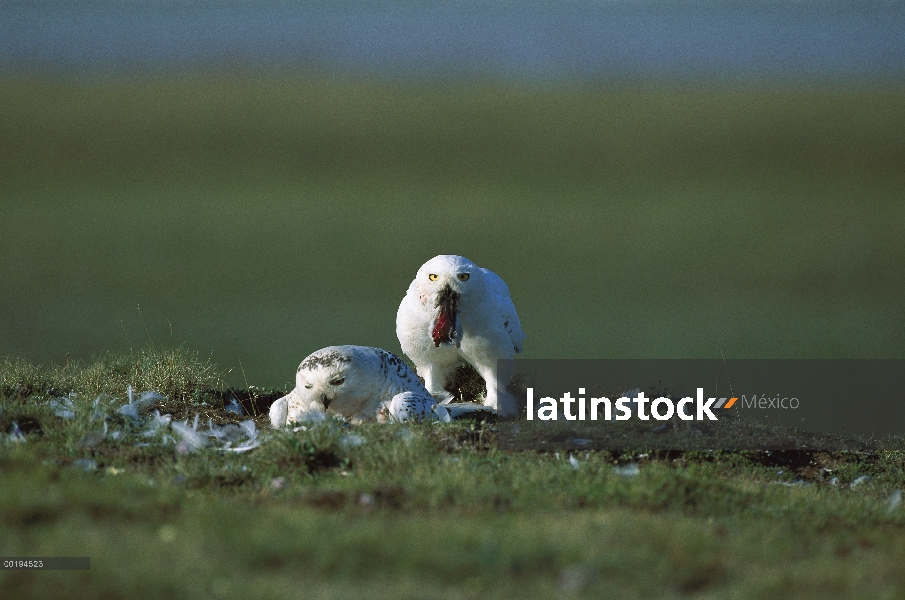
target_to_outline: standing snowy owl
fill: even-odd
[[[461,256],[441,255],[426,262],[418,271],[399,307],[396,322],[396,331],[403,351],[414,363],[428,390],[438,401],[449,402],[452,396],[444,389],[460,358],[471,364],[485,381],[487,392],[485,405],[494,408],[501,416],[514,416],[517,412],[515,398],[498,384],[508,382],[514,369],[513,358],[521,349],[524,335],[507,286],[499,276]]]
[[[421,396],[430,396],[417,376],[402,359],[383,349],[363,346],[346,345],[326,347],[311,354],[302,361],[297,371],[295,390],[275,401],[270,410],[271,423],[275,427],[283,427],[287,422],[313,420],[321,420],[329,414],[340,415],[354,422],[371,421],[376,420],[384,404],[403,392],[413,392]]]

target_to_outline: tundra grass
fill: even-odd
[[[493,423],[356,425],[328,422],[295,431],[265,431],[263,445],[240,455],[209,449],[189,452],[167,443],[136,447],[134,438],[97,435],[105,422],[110,432],[129,428],[116,408],[127,400],[118,385],[137,382],[152,354],[163,364],[149,384],[172,382],[166,372],[217,373],[184,350],[150,350],[138,357],[105,357],[94,363],[45,368],[10,359],[2,363],[0,398],[0,556],[91,556],[91,571],[51,572],[0,571],[0,587],[12,597],[142,598],[175,597],[449,598],[499,597],[898,598],[905,592],[905,512],[901,497],[905,457],[900,451],[820,453],[799,464],[759,452],[655,454],[576,451],[572,454],[502,451],[495,444]],[[182,379],[170,392],[183,399],[186,420],[196,413],[217,423],[235,418],[209,390],[215,382],[199,377]],[[59,417],[47,401],[64,391],[73,402],[74,418]],[[96,405],[94,379],[94,372],[115,381]]]

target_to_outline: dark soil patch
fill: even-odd
[[[242,407],[244,414],[243,418],[252,418],[257,421],[259,417],[267,417],[272,403],[286,394],[281,391],[265,391],[253,389],[241,389],[237,390],[229,389],[225,391],[207,390],[203,392],[208,396],[221,402],[224,409],[234,399]]]
[[[39,419],[31,416],[23,415],[7,414],[0,417],[0,432],[10,434],[13,432],[13,423],[15,423],[20,433],[24,435],[34,434],[39,435],[44,435],[44,430]]]
[[[346,506],[349,502],[349,496],[346,492],[335,490],[315,490],[308,493],[305,498],[306,503],[321,508],[336,509],[340,509]]]
[[[349,469],[352,465],[348,460],[342,458],[332,451],[316,449],[311,443],[306,441],[297,451],[280,454],[275,460],[276,465],[281,471],[292,472],[301,470],[311,473],[318,473],[340,468]]]
[[[250,474],[230,473],[225,474],[211,475],[201,475],[188,478],[185,482],[185,486],[190,489],[215,488],[235,488],[243,486],[253,482],[253,478]]]
[[[715,422],[687,424],[674,422],[652,428],[648,424],[637,421],[614,421],[608,422],[580,421],[574,422],[552,421],[523,421],[500,423],[498,439],[500,449],[512,451],[526,450],[545,451],[606,450],[620,453],[639,452],[694,451],[770,451],[776,463],[787,463],[797,468],[807,464],[808,456],[816,452],[870,452],[884,449],[901,450],[905,444],[905,438],[866,439],[827,434],[807,432],[792,428],[766,425],[736,418],[724,418]]]
[[[199,427],[208,425],[210,420],[216,427],[228,424],[238,424],[249,419],[254,420],[257,426],[261,428],[270,426],[268,412],[260,413],[256,416],[235,413],[217,405],[209,406],[185,403],[170,400],[156,403],[151,406],[150,411],[159,410],[161,414],[170,414],[174,420],[192,422],[197,414],[199,418]]]
[[[378,506],[382,506],[397,509],[401,508],[404,503],[406,494],[403,486],[395,486],[390,485],[379,487],[373,491],[373,495],[375,502]]]

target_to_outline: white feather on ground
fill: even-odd
[[[84,446],[94,446],[107,439],[117,441],[135,441],[135,447],[144,447],[157,444],[176,444],[176,451],[180,453],[192,452],[204,448],[213,447],[225,452],[244,452],[260,446],[263,440],[259,437],[255,422],[249,419],[237,424],[227,424],[217,427],[210,418],[207,430],[199,429],[199,414],[190,425],[188,421],[174,421],[171,415],[163,414],[157,409],[145,416],[153,402],[168,400],[165,396],[153,391],[146,391],[135,395],[130,385],[127,390],[128,403],[120,406],[115,412],[116,418],[112,420],[121,422],[122,429],[111,431],[108,422],[111,416],[105,412],[101,397],[96,398],[91,405],[73,403],[73,396],[52,399],[48,404],[58,417],[65,419],[75,418],[78,412],[92,420],[100,419],[100,429],[88,432],[79,443]],[[85,465],[95,465],[90,469],[96,469],[96,462],[85,460]],[[15,434],[18,429],[13,422]]]
[[[436,400],[446,403],[453,399],[445,389],[449,378],[461,359],[472,365],[485,381],[487,392],[485,405],[494,409],[502,416],[514,416],[517,412],[515,398],[504,389],[514,370],[513,357],[521,351],[524,335],[507,286],[499,276],[461,256],[441,255],[426,262],[418,271],[398,309],[396,323],[397,335],[404,353],[413,361],[419,374],[424,377],[426,387]]]
[[[402,359],[383,349],[361,346],[346,345],[326,347],[313,353],[301,362],[296,375],[296,387],[290,393],[274,402],[270,410],[271,425],[281,427],[289,423],[302,421],[321,420],[329,415],[337,415],[355,422],[373,421],[377,419],[383,405],[399,393],[408,392],[430,396],[418,377]]]

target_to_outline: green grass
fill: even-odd
[[[498,450],[492,425],[322,425],[295,432],[267,431],[265,444],[245,454],[225,454],[210,448],[186,454],[157,436],[149,446],[135,447],[136,436],[97,439],[104,421],[110,431],[132,432],[130,422],[115,412],[126,396],[121,384],[181,382],[169,389],[184,400],[187,419],[196,414],[220,424],[234,419],[205,391],[212,383],[202,377],[217,370],[183,351],[147,350],[134,357],[112,357],[62,370],[8,360],[0,366],[0,556],[90,555],[89,572],[0,571],[0,586],[9,597],[54,597],[62,591],[81,598],[148,598],[169,597],[456,598],[495,597],[899,598],[905,590],[901,565],[905,555],[905,505],[890,503],[905,474],[902,452],[819,452],[799,465],[761,452],[654,454],[577,452],[577,470],[560,454]],[[62,390],[74,393],[75,418],[57,418],[46,402]],[[8,440],[13,420],[26,432],[24,443]],[[638,464],[638,475],[623,475],[618,468]],[[97,416],[93,394],[107,392]],[[110,386],[96,388],[98,377]]]
[[[122,356],[107,354],[88,364],[70,363],[67,356],[65,365],[46,367],[31,364],[22,359],[5,358],[0,363],[0,392],[7,396],[50,398],[64,396],[75,391],[92,397],[121,395],[128,386],[132,386],[136,391],[152,389],[174,400],[197,397],[205,391],[222,389],[223,385],[215,366],[208,362],[201,362],[197,355],[180,348],[164,350],[151,347],[139,351],[136,355]]]
[[[458,253],[498,272],[509,284],[525,330],[527,357],[903,357],[905,341],[900,299],[904,298],[905,128],[901,87],[625,85],[529,86],[482,81],[430,84],[233,73],[143,78],[62,80],[21,75],[0,79],[0,238],[0,353],[47,364],[143,347],[185,345],[224,367],[223,379],[232,386],[285,386],[303,356],[325,345],[347,343],[381,346],[399,352],[392,316],[418,266],[437,253]]]

